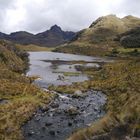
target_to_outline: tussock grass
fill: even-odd
[[[47,104],[53,97],[51,94],[44,91],[32,84],[32,80],[35,78],[30,77],[30,78],[25,76],[24,74],[19,74],[24,71],[27,62],[24,61],[27,59],[24,59],[22,51],[17,49],[14,45],[8,42],[4,41],[0,41],[0,93],[0,98],[1,100],[5,100],[9,101],[5,103],[0,103],[0,140],[19,140],[23,139],[21,128],[22,125],[28,120],[29,120],[38,107],[41,107]]]
[[[16,47],[22,50],[27,51],[52,51],[54,48],[51,47],[51,48],[39,46],[31,44],[30,45],[26,45],[16,44]]]
[[[108,97],[108,101],[106,106],[107,114],[107,115],[87,129],[82,130],[73,135],[70,139],[71,140],[75,140],[78,135],[83,135],[83,134],[90,138],[96,135],[99,135],[103,133],[107,133],[112,131],[112,129],[118,126],[125,125],[127,124],[129,129],[131,129],[128,135],[134,137],[132,136],[136,136],[136,132],[134,131],[138,131],[140,128],[140,62],[138,58],[137,60],[129,61],[120,61],[116,63],[112,64],[109,64],[105,65],[103,69],[95,74],[95,80],[89,83],[89,84],[91,88],[104,91]],[[82,137],[78,140],[84,139],[86,138]],[[110,135],[109,134],[110,138],[114,136]]]
[[[129,133],[128,130],[124,130],[127,136],[136,136],[140,129],[140,60],[139,58],[135,58],[132,60],[117,60],[117,61],[113,63],[105,64],[101,70],[97,71],[96,71],[89,69],[93,77],[91,81],[87,81],[82,83],[77,83],[70,86],[61,86],[55,87],[55,90],[61,92],[66,92],[72,94],[73,94],[75,90],[78,90],[85,91],[89,89],[100,90],[104,91],[108,98],[108,100],[105,109],[106,107],[107,114],[101,119],[89,127],[78,131],[72,135],[69,139],[70,140],[83,140],[90,139],[95,136],[107,134],[110,138],[114,138],[113,137],[112,131],[116,131],[115,128],[127,125],[127,128],[129,128]]]

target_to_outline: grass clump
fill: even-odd
[[[89,75],[93,77],[90,81],[86,81],[82,83],[77,83],[70,86],[59,86],[54,88],[56,91],[65,93],[64,92],[72,94],[77,90],[85,91],[89,89],[100,90],[104,91],[108,98],[107,103],[105,107],[107,113],[103,118],[98,121],[94,123],[89,127],[78,131],[73,134],[69,139],[70,140],[83,140],[95,138],[95,136],[98,138],[104,137],[105,138],[112,138],[117,137],[115,138],[122,139],[118,136],[121,136],[120,132],[123,128],[124,133],[125,136],[136,137],[139,135],[140,129],[140,59],[137,57],[126,60],[117,60],[113,63],[110,63],[103,65],[101,70],[91,70],[91,69],[84,71],[91,74]]]
[[[27,51],[34,51],[32,52],[37,51],[51,51],[55,48],[50,47],[52,48],[44,47],[40,46],[31,44],[30,45],[26,45],[16,44],[16,47],[22,50]]]
[[[104,91],[108,98],[108,101],[106,106],[107,114],[106,116],[105,116],[100,120],[92,125],[88,128],[79,131],[73,135],[71,137],[69,140],[74,140],[78,139],[81,140],[85,140],[87,136],[88,138],[92,138],[97,135],[97,136],[101,137],[101,135],[106,134],[106,137],[112,138],[114,137],[114,133],[118,133],[117,137],[119,138],[119,132],[116,131],[117,127],[120,128],[120,132],[121,131],[121,127],[127,126],[127,129],[122,130],[125,131],[125,135],[127,135],[131,137],[136,137],[139,135],[140,127],[140,76],[140,62],[138,57],[136,60],[130,60],[126,61],[126,60],[121,61],[105,65],[101,71],[97,72],[96,73],[94,78],[95,79],[90,82],[86,82],[82,84],[84,88],[88,87],[83,85],[86,83],[91,88]]]
[[[8,42],[4,41],[0,41],[0,56],[7,58],[5,62],[3,59],[0,59],[0,101],[5,100],[7,101],[5,102],[0,102],[0,140],[19,140],[23,139],[22,131],[21,130],[21,126],[28,120],[29,120],[38,107],[46,106],[47,103],[51,100],[53,96],[51,94],[44,91],[37,87],[31,83],[33,78],[26,77],[24,74],[19,74],[25,71],[26,65],[26,61],[27,59],[25,53],[18,49],[12,44]]]

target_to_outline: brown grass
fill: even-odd
[[[5,100],[8,102],[0,104],[0,140],[19,140],[23,139],[21,128],[21,127],[26,121],[30,119],[30,118],[36,110],[37,108],[45,105],[46,106],[53,97],[51,93],[48,93],[42,90],[31,83],[33,79],[33,78],[26,77],[24,74],[17,73],[17,71],[22,72],[23,72],[25,67],[25,62],[12,50],[17,48],[15,48],[15,46],[10,47],[9,43],[8,43],[4,41],[0,42],[0,94],[0,98],[1,100]],[[21,50],[16,50],[19,51]]]

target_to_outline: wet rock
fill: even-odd
[[[57,110],[56,111],[57,114],[61,114],[63,111],[59,109]]]
[[[84,93],[83,95],[82,91],[78,90],[76,90],[72,96],[72,98],[77,98],[84,97]]]
[[[65,77],[62,75],[58,75],[58,76],[57,80],[61,80],[61,81],[65,80]]]
[[[98,109],[100,108],[96,107],[95,106],[94,111],[98,111]]]
[[[59,104],[54,102],[54,103],[51,104],[51,107],[54,108],[58,108],[59,106]]]
[[[50,117],[51,117],[55,114],[51,113],[47,115],[49,116]]]
[[[66,113],[71,116],[72,115],[78,115],[79,113],[78,109],[76,107],[70,106],[66,111],[65,109],[65,113]]]
[[[39,116],[38,118],[35,118],[35,121],[39,121],[40,120]]]
[[[46,121],[45,126],[47,126],[47,127],[52,125],[52,123],[51,122],[47,122]]]
[[[43,113],[49,110],[48,106],[44,106],[40,108],[41,112]]]
[[[56,134],[57,133],[53,130],[50,130],[49,133],[50,135],[55,136]]]
[[[68,122],[68,126],[72,126],[72,122]]]
[[[87,107],[88,107],[92,104],[88,104]]]
[[[43,127],[42,126],[42,130],[45,130],[47,128]]]
[[[140,137],[140,129],[136,129],[134,132],[134,137]]]
[[[77,124],[78,122],[78,120],[74,120],[74,123]]]
[[[58,98],[56,98],[49,104],[48,111],[45,111],[45,106],[44,109],[45,113],[40,110],[37,111],[35,116],[29,122],[25,127],[25,138],[30,139],[34,138],[38,140],[41,139],[55,140],[53,139],[61,140],[66,139],[67,136],[71,134],[74,130],[78,128],[82,128],[91,123],[95,120],[102,116],[104,113],[102,110],[101,105],[104,104],[104,96],[102,101],[98,99],[100,98],[91,91],[88,92],[84,93],[79,93],[81,92],[77,93],[85,97],[72,98],[72,95],[68,94],[59,94],[58,92]],[[28,136],[28,132],[32,132],[33,130],[36,134],[29,134],[32,135],[34,136]],[[40,118],[40,121],[38,122],[35,121],[36,118]],[[41,138],[43,134],[44,138]],[[57,104],[59,104],[58,108]],[[101,113],[98,112],[101,111]],[[41,115],[44,114],[43,116]]]
[[[10,102],[9,100],[4,99],[0,99],[0,104],[6,104]]]
[[[28,136],[32,136],[35,132],[31,131],[32,132],[28,132]]]
[[[56,112],[56,108],[52,108],[51,110],[50,108],[50,112]]]

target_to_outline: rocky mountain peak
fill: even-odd
[[[50,30],[51,31],[63,31],[60,29],[62,28],[57,25],[55,25],[51,27]]]

